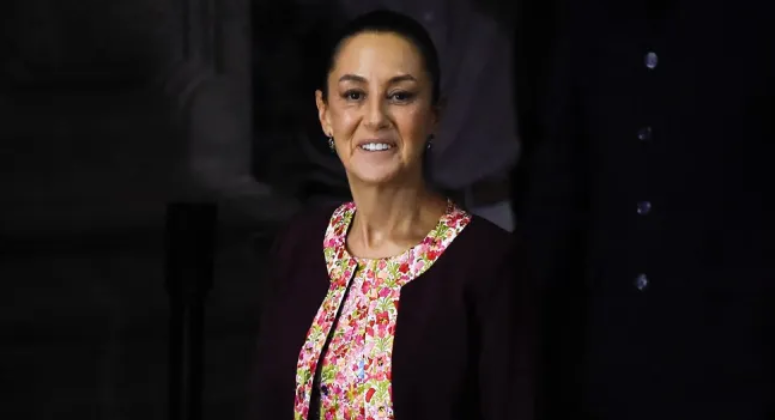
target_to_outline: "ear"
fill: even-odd
[[[328,110],[328,106],[321,90],[316,90],[315,95],[316,104],[318,111],[318,115],[320,124],[323,131],[326,137],[333,137],[333,130],[330,117]]]

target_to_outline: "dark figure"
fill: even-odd
[[[564,7],[553,77],[546,98],[542,137],[528,147],[517,184],[522,186],[517,219],[527,240],[527,248],[545,291],[542,418],[621,420],[653,419],[754,420],[775,419],[775,218],[769,203],[775,203],[775,138],[775,32],[773,2],[748,0],[712,1],[687,0],[649,1],[590,0]]]

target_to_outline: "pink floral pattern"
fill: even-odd
[[[354,203],[343,204],[333,214],[324,238],[324,254],[331,283],[327,294],[313,322],[299,356],[297,367],[295,407],[295,420],[308,420],[314,377],[321,359],[321,353],[332,328],[336,325],[322,361],[320,387],[320,419],[331,420],[335,419],[362,420],[393,419],[391,376],[392,353],[401,288],[429,269],[447,247],[470,222],[471,215],[450,202],[447,210],[433,231],[420,243],[398,256],[384,259],[357,259],[349,255],[345,247],[346,234],[356,210]],[[340,305],[344,305],[338,321],[337,316]]]

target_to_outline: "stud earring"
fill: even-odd
[[[335,145],[333,137],[328,137],[328,143],[329,147],[333,153],[334,150],[335,152]]]

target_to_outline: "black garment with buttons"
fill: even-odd
[[[534,143],[527,145],[515,185],[520,186],[517,218],[529,244],[539,281],[545,286],[543,418],[626,420],[652,419],[755,420],[775,419],[775,210],[775,103],[775,8],[772,1],[738,0],[615,1],[615,0],[568,1],[563,11],[551,80],[545,98],[542,124]]]

